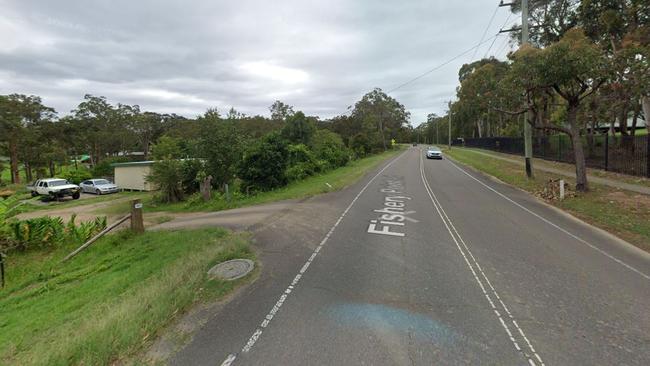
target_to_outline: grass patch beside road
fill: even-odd
[[[650,187],[650,179],[648,178],[628,175],[592,168],[587,168],[588,175],[608,179],[613,181]],[[542,159],[534,159],[534,167],[550,168],[562,170],[570,174],[575,175],[575,165],[567,163],[551,161]],[[497,152],[488,150],[472,148],[459,148],[463,150],[468,150],[512,160],[518,160],[523,166],[523,156],[516,155]]]
[[[309,177],[303,180],[292,183],[287,186],[267,192],[263,192],[256,195],[234,198],[229,203],[222,197],[216,197],[209,202],[195,201],[172,204],[158,205],[152,202],[145,205],[145,210],[152,211],[169,211],[173,212],[186,211],[215,211],[260,204],[289,199],[299,199],[341,189],[354,183],[385,161],[396,156],[404,150],[405,146],[386,152],[350,162],[348,165],[330,171],[323,174]]]
[[[648,196],[600,185],[590,183],[591,191],[587,193],[578,193],[573,197],[569,197],[562,201],[550,200],[545,201],[568,212],[581,219],[614,234],[646,251],[650,251],[650,197]],[[575,186],[576,180],[536,170],[534,179],[528,179],[521,165],[493,158],[468,149],[454,149],[445,151],[447,155],[462,163],[495,177],[504,182],[522,189],[534,194],[542,191],[550,179],[563,179],[570,185]]]
[[[206,279],[206,272],[213,264],[234,258],[255,258],[250,249],[248,235],[232,233],[222,229],[204,229],[191,231],[149,232],[137,237],[126,231],[103,238],[91,248],[64,264],[59,261],[73,248],[63,247],[48,252],[36,251],[13,254],[7,258],[7,287],[0,290],[0,364],[29,365],[106,365],[134,354],[179,313],[198,300],[223,296],[247,279],[230,282]]]

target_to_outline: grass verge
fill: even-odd
[[[197,201],[172,204],[161,204],[157,205],[150,200],[144,209],[148,211],[168,211],[172,212],[193,211],[215,211],[260,204],[289,199],[301,199],[319,194],[342,189],[356,182],[367,173],[375,168],[384,161],[397,155],[403,151],[405,147],[400,147],[383,153],[356,160],[347,165],[322,174],[289,184],[288,186],[251,196],[247,196],[240,198],[233,198],[229,203],[220,196],[208,202]],[[122,207],[112,207],[102,212],[112,214],[121,212],[128,209],[128,203]]]
[[[155,337],[157,332],[196,300],[219,298],[228,293],[248,278],[232,282],[207,279],[206,272],[213,264],[234,258],[255,258],[249,247],[249,235],[232,233],[222,229],[203,229],[189,231],[149,232],[137,237],[126,231],[103,238],[91,248],[64,264],[60,264],[60,259],[72,249],[68,247],[57,248],[48,252],[36,251],[12,255],[8,259],[8,286],[0,291],[0,364],[33,365],[67,365],[71,364],[98,365],[112,364],[133,354]]]
[[[590,183],[591,190],[586,193],[577,193],[561,201],[544,199],[546,202],[562,209],[581,219],[605,230],[633,244],[646,251],[650,251],[650,197],[648,196],[596,184]],[[525,190],[536,195],[543,191],[548,181],[552,179],[562,179],[575,186],[575,179],[536,170],[534,179],[528,179],[520,164],[511,163],[484,155],[471,150],[454,148],[446,151],[446,154],[459,162],[497,178],[502,181]]]
[[[648,178],[628,175],[592,168],[587,168],[588,175],[607,179],[618,182],[650,187],[650,179]],[[562,170],[570,174],[575,175],[575,166],[571,164],[540,159],[535,159],[534,163],[536,167],[542,167]],[[479,153],[492,155],[496,157],[500,157],[505,159],[516,160],[523,166],[523,157],[521,156],[480,149],[468,148],[462,148],[460,149],[474,151]]]

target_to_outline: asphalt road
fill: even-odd
[[[604,233],[544,205],[523,192],[498,183],[447,160],[425,160],[419,148],[412,148],[347,190],[322,196],[286,212],[255,233],[263,264],[261,278],[216,313],[183,349],[169,361],[176,365],[474,365],[650,365],[650,256]]]

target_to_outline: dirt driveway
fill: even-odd
[[[69,207],[57,208],[49,210],[39,210],[20,214],[15,217],[19,219],[28,219],[46,216],[55,217],[61,217],[65,222],[69,221],[72,215],[76,215],[77,222],[94,220],[97,216],[107,216],[109,222],[121,215],[110,215],[100,212],[104,209],[117,203],[124,202],[130,200],[130,197],[116,197],[116,199]],[[94,195],[82,195],[82,199],[90,199]],[[85,196],[89,196],[90,198],[86,198]]]

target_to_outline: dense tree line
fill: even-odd
[[[576,164],[577,190],[588,190],[585,166],[585,149],[593,149],[594,134],[598,134],[602,125],[610,127],[604,134],[616,139],[617,133],[624,137],[618,139],[619,145],[629,141],[625,136],[634,136],[638,121],[643,118],[647,121],[650,113],[650,4],[647,0],[533,0],[530,5],[531,44],[523,46],[510,54],[505,62],[493,58],[478,60],[465,65],[459,71],[460,85],[457,89],[457,101],[449,108],[453,118],[452,137],[522,136],[524,113],[538,136],[560,133],[568,135],[572,143]],[[446,124],[446,116],[428,121],[415,130],[416,136],[431,136],[436,123]],[[517,0],[512,7],[513,12],[519,12],[521,1]],[[448,129],[438,125],[446,140]],[[513,41],[518,40],[519,34],[513,34]],[[645,124],[650,133],[650,124]]]
[[[408,140],[410,135],[409,115],[404,106],[377,88],[365,95],[351,108],[349,114],[325,120],[309,116],[280,101],[276,101],[269,109],[270,117],[245,115],[232,108],[224,115],[214,107],[192,119],[173,114],[162,114],[140,110],[138,105],[112,104],[105,98],[89,95],[69,114],[59,118],[53,109],[45,105],[39,97],[14,94],[0,96],[0,156],[8,156],[12,183],[21,183],[21,170],[28,180],[55,175],[57,166],[69,165],[82,155],[89,155],[90,175],[108,176],[112,173],[111,163],[132,159],[164,161],[152,179],[182,182],[181,186],[174,186],[168,200],[182,199],[183,194],[198,190],[197,175],[204,177],[210,176],[213,187],[218,188],[228,183],[238,182],[245,191],[256,191],[274,188],[298,179],[346,164],[350,160],[390,148],[392,140]]]

